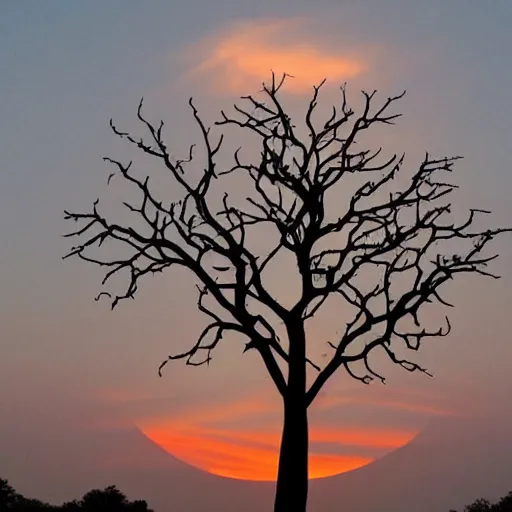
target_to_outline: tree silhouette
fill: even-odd
[[[109,486],[102,490],[95,489],[90,491],[84,495],[81,501],[77,503],[79,510],[85,512],[151,512],[146,502],[141,500],[130,502],[125,495],[114,486]]]
[[[357,144],[362,134],[377,125],[391,125],[401,115],[390,111],[403,94],[376,104],[376,92],[363,92],[364,105],[357,115],[348,105],[345,87],[341,87],[341,102],[322,123],[315,120],[321,85],[315,88],[302,124],[298,129],[286,111],[280,93],[287,76],[278,81],[273,74],[271,83],[263,86],[264,101],[252,95],[243,98],[247,107],[236,105],[233,116],[222,112],[217,127],[238,129],[259,143],[259,156],[254,160],[244,158],[240,147],[227,168],[219,163],[224,137],[214,138],[190,99],[192,113],[200,132],[207,162],[194,171],[195,149],[191,146],[186,158],[174,159],[164,138],[163,121],[155,125],[144,116],[141,101],[137,117],[148,136],[139,138],[110,124],[114,133],[160,163],[183,194],[176,203],[159,197],[160,190],[148,176],[141,176],[129,165],[106,157],[115,170],[107,182],[114,183],[119,177],[140,193],[140,203],[124,202],[131,219],[119,224],[101,210],[98,199],[89,213],[65,212],[65,218],[80,223],[68,236],[79,240],[65,257],[76,256],[105,268],[103,284],[124,271],[129,279],[121,294],[99,293],[110,298],[113,309],[123,299],[134,297],[141,279],[175,266],[189,270],[198,284],[198,307],[211,321],[188,351],[170,355],[165,362],[182,359],[190,365],[208,364],[224,335],[236,333],[244,342],[244,351],[256,350],[282,398],[284,419],[276,489],[275,512],[303,512],[306,508],[308,480],[308,408],[329,378],[340,368],[363,383],[385,379],[368,357],[379,352],[409,372],[429,372],[399,353],[405,349],[417,351],[425,339],[449,334],[450,326],[426,329],[418,314],[428,302],[451,306],[439,293],[444,284],[457,276],[470,273],[496,277],[485,268],[498,255],[485,255],[484,248],[505,229],[474,229],[474,220],[483,210],[472,209],[462,223],[453,223],[449,198],[456,186],[443,179],[460,157],[433,159],[428,153],[410,177],[402,173],[404,155],[381,159],[381,149],[373,150]],[[328,301],[341,299],[353,314],[336,341],[328,344],[333,351],[323,366],[310,358],[306,324]],[[290,306],[269,290],[268,270],[282,254],[292,258],[301,290]],[[345,204],[339,201],[354,176],[362,180]],[[254,241],[263,236],[272,246],[260,252]],[[243,178],[251,185],[247,198],[238,182]],[[115,255],[107,248],[117,243]],[[316,372],[309,383],[308,370]]]
[[[494,505],[494,507],[493,512],[512,512],[512,491],[505,495],[507,496],[502,497],[498,503]]]
[[[81,500],[75,500],[65,503],[60,506],[51,505],[36,499],[25,497],[18,493],[9,485],[7,480],[0,479],[0,512],[8,511],[19,512],[51,512],[49,511],[61,512],[154,512],[148,506],[147,501],[141,500],[129,501],[125,495],[118,490],[116,486],[109,486],[102,490],[98,489],[94,489],[86,493]]]
[[[57,508],[36,499],[27,498],[16,492],[14,488],[4,479],[0,479],[0,511],[31,512],[41,512],[55,510]]]
[[[9,485],[8,481],[4,479],[0,479],[0,511],[6,510],[10,507],[12,507],[16,500],[18,500],[20,496],[16,492],[13,487]]]
[[[480,498],[464,508],[464,512],[512,512],[512,492],[509,492],[506,496],[502,497],[499,501],[494,504],[487,500],[488,499]],[[450,512],[458,512],[454,510],[450,510]]]
[[[82,499],[80,504],[81,506],[81,510],[87,511],[91,511],[105,512],[109,511],[114,512],[120,511],[125,509],[127,501],[126,496],[122,493],[114,486],[110,486],[102,490],[92,490],[85,494]]]
[[[492,505],[488,500],[481,498],[476,500],[476,501],[469,505],[464,508],[464,512],[490,512],[494,509]]]

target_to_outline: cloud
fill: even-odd
[[[206,38],[191,47],[183,55],[189,62],[191,69],[186,78],[193,82],[205,82],[217,93],[247,93],[251,88],[260,87],[263,81],[268,81],[273,70],[278,76],[285,72],[295,77],[287,82],[285,87],[288,92],[296,94],[309,93],[314,85],[327,78],[338,83],[359,76],[368,68],[361,56],[348,52],[333,50],[332,45],[322,44],[317,34],[308,33],[308,20],[300,18],[266,19],[236,22],[214,35]]]
[[[279,422],[276,417],[261,421],[261,415],[278,412],[278,406],[255,395],[253,403],[250,399],[223,404],[216,407],[198,407],[196,411],[183,411],[172,416],[147,418],[136,423],[143,434],[170,454],[195,467],[217,475],[239,479],[266,481],[275,481],[281,432]],[[402,429],[371,427],[360,425],[349,427],[327,427],[321,423],[310,426],[310,478],[326,477],[356,469],[370,463],[388,451],[404,446],[417,435],[418,429]],[[234,426],[232,420],[238,420]]]
[[[158,424],[141,427],[142,433],[155,443],[172,455],[193,466],[214,474],[231,478],[258,481],[273,481],[276,477],[280,436],[279,432],[222,430],[195,428],[177,429],[171,424]],[[310,478],[321,478],[356,469],[374,461],[378,454],[357,453],[351,445],[369,448],[397,448],[404,445],[412,439],[416,433],[410,432],[396,432],[373,430],[360,432],[339,430],[327,431],[311,429],[311,446],[309,463],[310,469]],[[315,444],[319,441],[342,445],[350,448],[349,453],[337,453],[327,452]]]
[[[392,409],[396,409],[429,416],[460,416],[460,412],[452,409],[439,407],[426,404],[409,402],[405,400],[387,400],[385,399],[379,400],[369,397],[357,396],[359,397],[327,396],[318,400],[317,408],[326,409],[337,408],[342,406],[355,404],[372,406],[376,408]]]
[[[388,389],[384,392],[373,389],[371,394],[366,390],[362,391],[358,390],[345,391],[341,394],[334,393],[320,394],[314,406],[320,410],[329,410],[351,405],[366,406],[376,409],[399,410],[429,417],[442,416],[459,416],[464,413],[461,407],[457,409],[447,402],[446,397],[442,397],[432,394],[421,392],[417,389],[414,391],[401,389],[399,388],[394,390]]]
[[[224,396],[218,399],[198,397],[190,402],[169,408],[151,400],[148,408],[136,400],[137,418],[135,425],[145,436],[169,453],[192,466],[216,475],[238,479],[269,481],[275,480],[281,433],[281,405],[278,398],[261,388],[234,396]],[[389,452],[408,444],[419,433],[428,417],[457,414],[441,398],[430,392],[402,388],[382,390],[378,388],[361,390],[355,389],[321,395],[310,422],[310,478],[321,478],[353,470],[368,464]],[[121,392],[115,392],[112,397],[125,401],[127,397]],[[397,410],[412,413],[400,418],[395,417]],[[142,398],[135,393],[134,399]]]

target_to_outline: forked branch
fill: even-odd
[[[129,164],[106,158],[115,167],[107,182],[114,183],[119,176],[139,193],[140,203],[123,203],[128,213],[144,223],[144,229],[135,229],[135,222],[115,223],[102,213],[97,200],[89,213],[66,212],[66,218],[79,224],[68,236],[79,240],[66,257],[75,256],[105,268],[104,285],[115,275],[126,272],[129,282],[124,292],[113,296],[104,291],[97,297],[110,296],[114,308],[121,300],[134,297],[143,276],[159,273],[174,265],[190,270],[199,284],[198,309],[211,320],[188,351],[172,355],[159,367],[159,374],[168,361],[180,359],[191,365],[209,364],[213,352],[228,331],[244,338],[244,351],[256,349],[281,394],[285,395],[287,384],[282,368],[294,364],[311,365],[318,372],[305,397],[310,405],[326,381],[341,367],[364,383],[385,378],[370,364],[369,355],[378,350],[407,371],[429,373],[417,363],[399,357],[397,347],[416,352],[427,338],[449,335],[450,327],[429,329],[422,327],[420,312],[427,303],[451,307],[441,294],[444,284],[461,274],[476,274],[497,278],[487,267],[498,255],[485,252],[492,240],[511,229],[502,228],[479,230],[474,227],[476,216],[490,212],[473,208],[464,223],[451,222],[451,194],[457,187],[446,179],[461,157],[433,158],[428,153],[415,171],[398,184],[396,178],[405,166],[405,155],[383,156],[382,148],[370,149],[357,144],[361,134],[378,125],[392,125],[400,115],[392,110],[404,93],[377,102],[376,92],[363,92],[363,105],[358,114],[349,105],[345,85],[341,89],[341,101],[321,123],[313,122],[324,81],[314,89],[302,125],[297,127],[283,105],[282,94],[287,76],[278,81],[274,75],[270,84],[264,84],[260,96],[244,96],[245,106],[235,105],[234,116],[222,111],[216,127],[232,126],[258,138],[260,158],[245,161],[241,147],[235,151],[231,165],[225,165],[218,159],[224,136],[214,137],[190,99],[192,115],[198,127],[207,161],[203,171],[195,181],[188,169],[194,164],[195,145],[190,146],[184,159],[173,158],[164,139],[164,122],[154,124],[144,117],[142,100],[136,114],[147,136],[139,138],[118,129],[111,120],[112,132],[149,156],[158,159],[182,192],[181,201],[164,204],[153,192],[150,177],[141,178]],[[306,340],[289,339],[283,345],[278,334],[278,324],[283,324],[290,333],[292,322],[307,322],[333,298],[342,298],[354,314],[337,341],[330,344],[333,353],[323,368],[306,358],[298,362],[290,357],[290,349]],[[283,252],[293,255],[302,291],[292,307],[286,308],[265,283],[266,270]],[[359,183],[344,205],[328,200],[327,192],[342,191],[349,176],[359,178]],[[228,185],[233,174],[249,179],[253,192],[243,199]],[[258,255],[248,241],[264,232],[279,242]],[[126,255],[115,260],[100,250],[113,242],[124,247]],[[226,180],[222,200],[215,202],[214,182]],[[362,363],[366,371],[360,375],[352,365]],[[405,287],[395,296],[393,290],[397,281]],[[211,298],[215,306],[206,305],[206,297]]]

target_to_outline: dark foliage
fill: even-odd
[[[463,510],[463,512],[512,512],[512,491],[493,504],[486,499],[482,498],[478,499],[471,504],[466,506]],[[449,512],[456,512],[458,511],[452,510]]]
[[[148,506],[147,501],[141,500],[129,501],[125,495],[114,486],[109,486],[102,490],[96,489],[90,491],[85,494],[82,499],[64,503],[58,506],[45,503],[39,500],[25,497],[14,490],[9,484],[7,480],[0,479],[0,512],[8,511],[23,512],[154,512]]]

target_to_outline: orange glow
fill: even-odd
[[[177,417],[173,419],[173,425],[177,426],[180,425],[186,426],[200,422],[206,422],[210,424],[221,421],[225,421],[242,417],[248,417],[261,414],[266,412],[270,412],[275,410],[274,404],[260,396],[254,395],[243,401],[233,401],[225,403],[215,403],[214,405],[202,404],[200,408],[196,408],[182,413]]]
[[[330,409],[341,406],[354,404],[375,406],[386,409],[395,409],[425,414],[429,416],[459,416],[462,411],[440,407],[436,406],[427,404],[436,398],[431,396],[415,396],[409,397],[409,400],[403,399],[387,399],[381,396],[375,397],[365,396],[359,393],[353,397],[346,393],[345,396],[329,395],[322,395],[317,398],[315,405],[318,409]]]
[[[139,428],[147,437],[169,453],[195,467],[216,475],[232,478],[259,481],[275,481],[278,459],[280,436],[279,431],[257,431],[225,429],[191,426],[185,429],[184,422],[158,421]],[[309,461],[310,479],[326,477],[356,469],[372,462],[376,458],[366,454],[356,455],[357,448],[395,449],[408,443],[417,433],[408,431],[395,431],[364,429],[313,429],[310,434],[311,446]],[[320,453],[314,443],[328,443],[351,449],[349,454]]]
[[[157,417],[153,416],[137,422],[137,426],[144,435],[170,454],[190,465],[215,475],[237,479],[260,481],[275,481],[281,437],[281,405],[276,396],[259,391],[230,402],[210,403],[174,411],[173,416]],[[394,428],[380,428],[377,423],[369,427],[363,425],[349,427],[345,426],[335,427],[320,422],[310,426],[309,474],[311,479],[327,477],[353,470],[368,464],[388,452],[408,444],[419,433],[417,428],[398,429]]]
[[[370,429],[360,428],[362,429],[336,429],[324,430],[326,429],[312,430],[309,439],[313,442],[327,442],[346,445],[382,449],[395,449],[408,443],[416,436],[417,432],[409,431]]]
[[[294,76],[286,85],[286,91],[296,94],[308,93],[313,85],[326,78],[339,82],[358,76],[366,70],[366,65],[359,57],[343,55],[327,50],[305,33],[306,19],[263,20],[237,23],[215,37],[209,38],[193,48],[189,56],[198,61],[188,78],[204,80],[204,75],[208,75],[208,85],[213,87],[219,92],[236,93],[245,93],[253,87],[260,87],[262,81],[268,81],[272,70],[279,76],[285,72]]]
[[[354,397],[347,396],[343,397],[337,396],[320,396],[315,405],[321,409],[329,409],[343,405],[358,404],[374,405],[382,408],[395,409],[420,413],[432,416],[458,416],[461,412],[456,410],[439,407],[422,403],[402,400],[387,400],[380,397],[378,399],[358,395]]]

